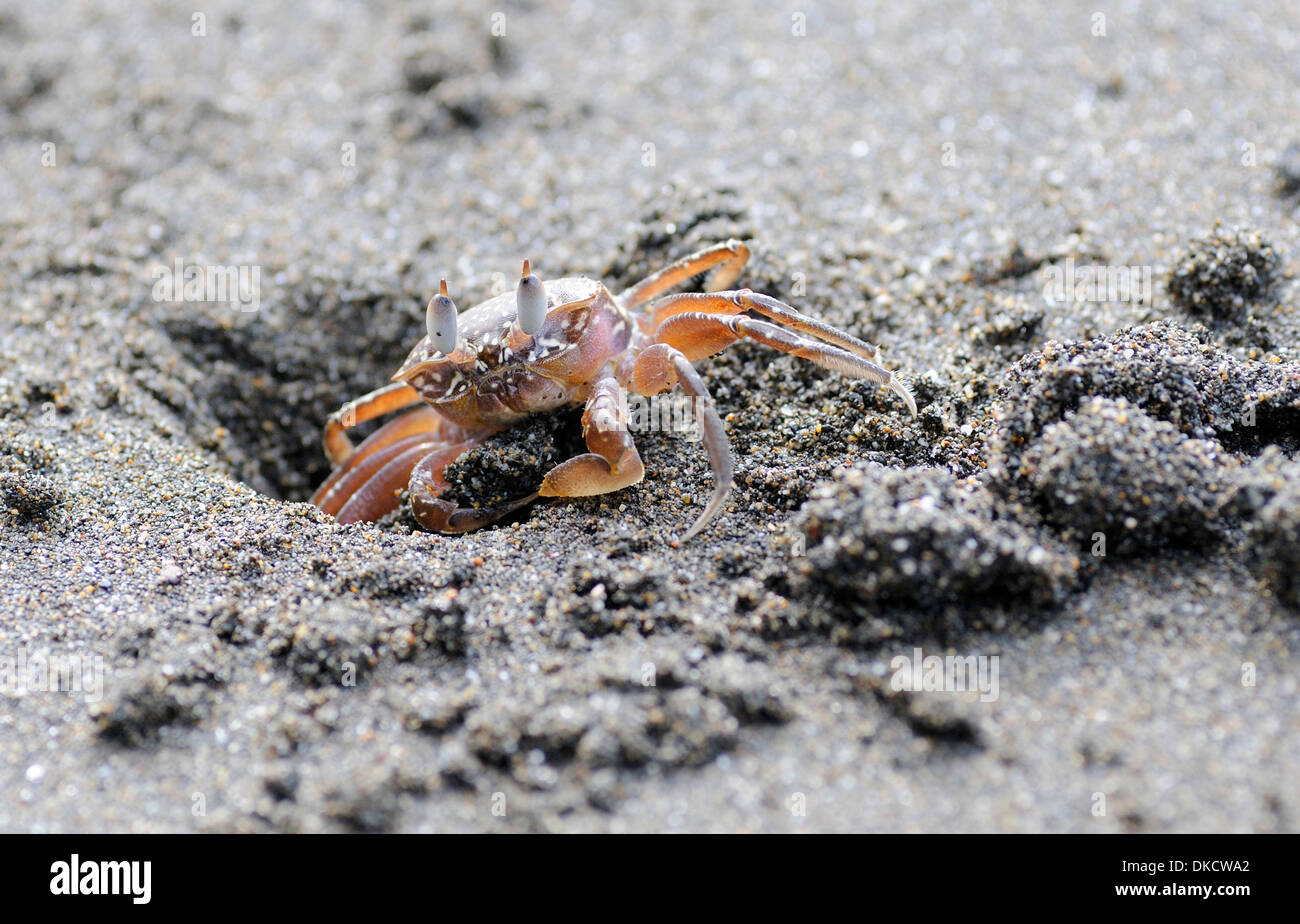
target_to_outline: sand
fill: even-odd
[[[207,5],[203,20],[164,4],[6,3],[0,14],[0,831],[1295,831],[1300,823],[1300,630],[1295,575],[1300,562],[1300,326],[1297,322],[1297,8],[1278,1],[1227,14],[1208,2],[1142,10],[1069,3],[1050,13],[985,4],[818,4],[801,13],[760,5],[629,4]],[[400,515],[381,525],[339,526],[303,502],[327,472],[319,428],[337,405],[385,382],[423,331],[423,305],[445,274],[462,309],[511,284],[524,255],[545,278],[588,273],[617,290],[680,255],[734,236],[755,251],[742,282],[869,339],[915,385],[917,419],[889,394],[750,344],[697,364],[728,424],[738,480],[723,514],[692,543],[675,544],[712,487],[701,445],[671,433],[640,434],[646,481],[610,497],[537,504],[501,527],[455,538],[418,532]],[[997,659],[997,693],[896,690],[914,654]],[[244,268],[248,298],[185,298],[158,288],[183,265]],[[51,689],[48,665],[85,668],[90,690]],[[1125,292],[1093,286],[1094,267],[1124,268]]]

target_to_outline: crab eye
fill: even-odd
[[[426,321],[428,337],[434,348],[445,355],[455,351],[457,342],[457,307],[448,295],[446,280],[441,281],[440,292],[430,300],[426,313]]]
[[[532,335],[539,331],[545,319],[547,310],[547,299],[543,284],[539,278],[531,273],[529,260],[524,260],[520,280],[517,287],[517,322],[520,329],[526,334]]]

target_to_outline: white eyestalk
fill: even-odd
[[[455,351],[457,343],[457,307],[448,294],[446,279],[442,279],[440,286],[440,292],[429,301],[426,313],[426,322],[429,341],[434,349],[444,354],[449,354]]]
[[[525,334],[532,335],[537,333],[543,325],[547,311],[547,298],[543,284],[539,278],[531,273],[529,260],[525,259],[522,267],[521,278],[517,287],[517,322],[519,327]]]

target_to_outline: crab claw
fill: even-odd
[[[530,262],[525,258],[522,268],[521,277],[517,287],[517,322],[519,327],[525,334],[532,335],[539,331],[545,319],[547,310],[547,297],[541,280],[530,272]]]
[[[442,279],[440,285],[440,293],[431,298],[426,311],[426,322],[429,341],[435,349],[444,354],[449,354],[455,351],[457,342],[457,307],[448,294],[446,279]]]

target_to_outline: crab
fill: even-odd
[[[387,385],[342,406],[326,422],[322,444],[334,469],[310,502],[342,523],[377,520],[399,508],[401,491],[407,487],[414,520],[430,531],[457,533],[485,527],[541,497],[581,497],[617,492],[641,481],[646,472],[629,428],[627,392],[649,397],[679,387],[692,399],[713,478],[712,496],[681,542],[698,534],[720,511],[733,483],[734,467],[725,427],[693,363],[745,338],[891,390],[915,417],[917,404],[904,381],[880,364],[879,349],[767,295],[744,289],[732,289],[750,255],[746,244],[733,240],[690,254],[615,295],[600,281],[580,275],[541,282],[525,259],[517,287],[459,314],[444,281],[426,309],[426,332]],[[445,495],[448,464],[497,433],[533,415],[582,404],[582,431],[587,451],[553,466],[533,492],[497,506],[461,507]],[[345,431],[354,425],[405,409],[355,447]],[[704,292],[670,292],[707,271]]]

